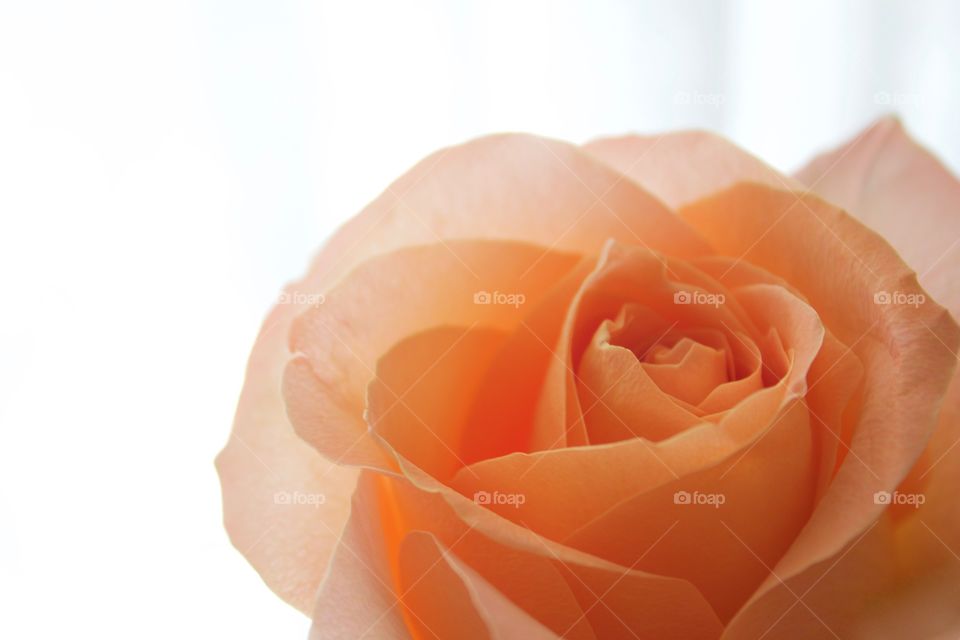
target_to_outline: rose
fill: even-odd
[[[581,148],[528,136],[493,136],[440,152],[422,162],[334,236],[311,267],[266,319],[251,357],[231,439],[218,459],[227,528],[234,542],[278,594],[313,617],[313,637],[690,638],[920,638],[956,632],[960,613],[959,422],[954,371],[960,291],[954,284],[960,186],[939,163],[907,138],[896,120],[884,120],[788,179],[714,135],[693,133],[601,140]],[[277,492],[326,496],[322,505],[276,504]],[[524,304],[476,303],[477,292],[509,292]],[[915,500],[875,500],[876,495],[902,495]],[[297,305],[322,294],[324,305]]]
[[[960,521],[954,493],[960,471],[955,383],[951,385],[957,329],[940,302],[956,314],[960,297],[952,279],[960,187],[938,163],[908,140],[895,121],[884,121],[788,180],[712,135],[689,134],[601,141],[581,149],[521,135],[488,138],[440,153],[418,166],[332,239],[303,281],[287,288],[288,300],[323,294],[323,306],[278,305],[268,318],[254,348],[232,438],[218,460],[231,538],[281,596],[314,616],[316,637],[720,637],[925,637],[949,632],[956,622]],[[507,291],[524,296],[525,305],[473,304],[477,291]],[[276,504],[277,491],[325,495],[323,505]],[[845,207],[895,244],[895,249],[827,201]],[[910,505],[874,500],[877,494],[923,496]],[[510,505],[470,498],[477,495],[522,495]],[[906,265],[921,273],[922,291]]]

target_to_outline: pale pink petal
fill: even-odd
[[[882,236],[898,250],[903,258],[919,275],[920,284],[939,302],[951,310],[955,317],[960,317],[960,282],[956,276],[960,267],[960,181],[946,169],[940,161],[910,138],[897,118],[887,117],[875,123],[838,149],[820,155],[797,173],[799,180],[826,199],[846,209]]]
[[[647,136],[632,135],[595,140],[583,146],[584,150],[621,172],[671,207],[677,208],[740,182],[757,182],[777,188],[794,188],[800,185],[795,180],[780,173],[717,134],[703,131],[686,131]]]
[[[232,433],[226,446],[216,460],[222,486],[225,525],[233,543],[260,573],[266,583],[284,599],[303,611],[309,611],[334,547],[348,516],[351,493],[356,481],[356,471],[331,465],[296,435],[288,420],[280,389],[280,378],[289,355],[286,346],[291,320],[303,307],[295,304],[281,304],[266,318],[250,358]],[[316,283],[309,280],[289,286],[285,294],[291,300],[316,294]]]

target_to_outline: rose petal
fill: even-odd
[[[325,264],[314,267],[332,279],[346,273],[367,258],[408,246],[457,239],[482,238],[535,243],[562,251],[594,253],[611,237],[681,257],[704,253],[707,244],[650,194],[574,145],[530,135],[503,134],[480,138],[433,153],[393,183],[384,193],[336,233],[317,259]]]
[[[304,612],[310,611],[318,587],[349,512],[350,497],[356,481],[356,470],[332,466],[297,436],[288,420],[280,389],[280,379],[288,354],[286,347],[287,333],[293,317],[303,308],[290,304],[276,307],[265,321],[252,352],[230,440],[218,457],[216,463],[222,486],[225,525],[233,543],[256,569],[267,584],[286,601]],[[287,295],[317,293],[317,283],[312,279],[287,288]],[[305,502],[293,503],[293,494],[311,495],[314,502],[323,499],[323,506]]]
[[[720,631],[719,623],[704,601],[687,582],[654,576],[615,565],[541,538],[526,529],[505,521],[445,487],[401,459],[401,466],[406,470],[411,482],[400,478],[383,478],[381,485],[388,489],[396,511],[408,529],[429,531],[449,550],[451,559],[456,558],[523,610],[562,637],[582,639],[628,636],[652,640],[665,637],[716,638]]]
[[[727,360],[724,352],[693,341],[688,338],[684,338],[674,346],[674,350],[686,347],[681,358],[677,361],[667,361],[660,363],[641,363],[642,368],[660,388],[670,395],[693,405],[698,405],[716,388],[726,382]],[[665,358],[671,357],[665,353]]]
[[[653,136],[630,135],[621,137],[601,139],[584,144],[583,149],[624,174],[674,209],[726,188],[738,182],[757,182],[777,188],[797,188],[801,185],[792,178],[785,176],[715,133],[701,131],[686,131]]]
[[[467,429],[467,420],[478,388],[483,381],[493,358],[506,342],[508,334],[502,331],[479,327],[464,328],[443,327],[426,331],[407,338],[396,345],[378,361],[375,377],[369,386],[367,397],[367,419],[373,431],[388,441],[395,450],[438,479],[446,479],[467,463],[463,460],[464,448],[462,443]]]
[[[798,172],[798,178],[826,197],[850,210],[855,215],[890,241],[919,276],[920,284],[957,317],[960,313],[960,292],[956,285],[955,271],[958,263],[960,183],[936,158],[913,141],[896,118],[886,117],[870,126],[848,143],[818,157]],[[960,550],[960,509],[956,508],[955,489],[960,478],[960,456],[956,444],[960,438],[960,414],[955,408],[960,396],[960,383],[955,376],[936,431],[923,457],[900,488],[909,492],[922,492],[927,501],[902,527],[900,544],[914,556],[904,562],[917,577],[912,578],[924,604],[914,601],[912,606],[898,606],[896,599],[887,599],[889,615],[875,617],[882,624],[874,632],[898,627],[918,629],[930,624],[930,636],[943,615],[952,616],[955,626],[960,616],[951,584],[956,584],[958,576],[946,581],[941,573],[958,564],[954,550]],[[934,611],[933,602],[941,603]]]
[[[896,585],[896,558],[891,554],[892,528],[888,520],[874,524],[848,543],[837,556],[810,566],[795,576],[784,575],[770,565],[763,568],[758,559],[753,560],[765,570],[772,570],[778,581],[778,588],[768,590],[739,613],[727,626],[722,636],[723,640],[752,640],[758,638],[778,640],[804,640],[808,638],[841,638],[855,640],[879,638],[926,637],[919,626],[906,636],[880,636],[865,634],[866,629],[861,626],[867,615],[878,602],[877,597]]]
[[[550,631],[516,606],[485,580],[456,558],[450,550],[443,549],[433,535],[423,532],[413,532],[406,536],[400,548],[400,573],[405,603],[412,611],[412,624],[422,638],[463,638],[492,639],[529,638],[533,640],[557,640],[558,636]]]
[[[578,384],[577,389],[591,443],[598,444],[613,442],[639,436],[655,442],[679,433],[701,422],[700,416],[667,396],[642,369],[636,355],[625,347],[611,343],[611,333],[628,323],[643,324],[645,333],[651,332],[655,335],[664,335],[670,329],[668,323],[645,307],[626,305],[615,321],[604,321],[594,335],[590,344],[585,350],[577,370]]]
[[[398,563],[399,587],[403,604],[410,613],[409,620],[414,638],[463,638],[467,640],[486,640],[492,637],[483,618],[478,612],[467,587],[446,558],[446,553],[437,544],[433,537],[423,532],[413,532],[404,537],[398,552]]]
[[[956,488],[960,479],[960,457],[952,458],[946,442],[938,436],[931,445],[943,453],[938,464],[929,459],[916,474],[921,476],[929,471],[928,483],[918,482],[899,490],[911,493],[918,491],[925,501],[918,509],[906,504],[906,521],[895,516],[896,506],[889,506],[877,522],[835,556],[808,568],[778,588],[769,591],[734,619],[724,634],[724,639],[735,640],[759,637],[790,640],[821,635],[855,639],[954,638],[960,630],[960,601],[957,597],[957,586],[960,582],[960,560],[956,552],[960,547],[960,525],[956,503]],[[956,418],[953,409],[942,416]]]
[[[364,489],[371,481],[361,475],[352,502],[351,514],[332,559],[330,568],[316,597],[310,634],[310,640],[329,640],[345,638],[375,637],[387,640],[410,638],[406,612],[399,599],[398,581],[395,566],[401,533],[389,504],[380,499],[376,494]]]
[[[896,117],[886,117],[876,122],[843,146],[817,157],[797,173],[798,179],[828,200],[846,209],[889,241],[899,251],[905,262],[918,272],[921,285],[956,316],[960,318],[960,290],[956,276],[960,260],[960,182],[932,155],[911,140]]]
[[[553,351],[558,340],[566,310],[594,262],[592,258],[584,258],[535,304],[516,330],[509,337],[506,343],[495,355],[477,392],[465,429],[461,457],[469,463],[518,451],[541,450],[566,446],[569,441],[563,427],[563,413],[566,402],[566,379],[548,376],[550,366],[557,357]]]
[[[788,547],[807,518],[812,507],[815,480],[809,421],[802,405],[796,403],[775,419],[774,424],[757,438],[721,462],[698,472],[677,474],[681,477],[628,497],[589,520],[564,541],[571,546],[651,573],[681,577],[693,583],[709,602],[721,620],[728,621],[769,573],[757,559],[772,566]],[[701,496],[720,504],[683,502],[677,495]]]

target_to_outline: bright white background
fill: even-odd
[[[246,358],[260,320],[284,282],[296,276],[325,236],[419,158],[436,148],[492,131],[526,130],[580,142],[601,134],[695,126],[716,129],[785,171],[795,168],[811,153],[840,141],[883,112],[898,110],[911,132],[957,170],[960,165],[960,4],[948,2],[802,2],[458,3],[116,2],[14,2],[0,4],[0,488],[0,637],[295,638],[305,636],[308,621],[272,595],[223,534],[213,457],[226,440]]]

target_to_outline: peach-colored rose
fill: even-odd
[[[602,140],[579,147],[526,135],[493,136],[441,151],[419,164],[329,240],[302,281],[292,284],[267,319],[252,353],[231,439],[218,460],[227,528],[234,543],[280,596],[312,617],[315,638],[550,638],[595,639],[956,638],[960,632],[960,393],[952,383],[958,343],[960,184],[888,118],[787,178],[717,136],[696,132]]]

